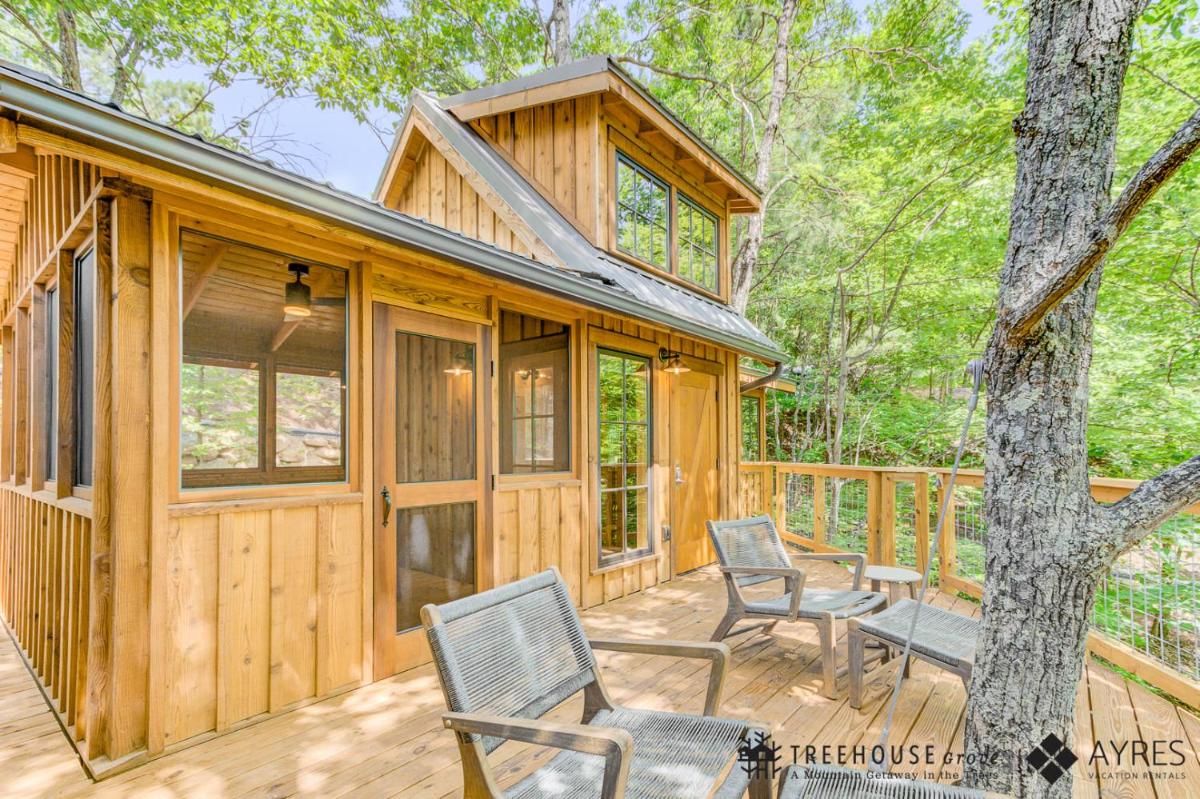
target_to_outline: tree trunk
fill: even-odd
[[[570,38],[571,30],[569,0],[554,0],[549,20],[549,41],[552,61],[555,66],[566,64],[572,60]]]
[[[997,325],[985,359],[988,390],[986,465],[987,576],[979,654],[972,679],[966,729],[966,783],[1025,797],[1070,797],[1070,774],[1052,785],[1024,763],[1024,756],[1049,733],[1073,743],[1075,692],[1081,674],[1085,642],[1096,583],[1105,566],[1094,546],[1108,520],[1089,496],[1086,445],[1088,377],[1092,351],[1093,315],[1102,271],[1098,267],[1080,287],[1039,323],[1028,338],[1012,344],[1002,323]],[[1110,204],[1118,110],[1138,5],[1128,0],[1093,5],[1075,0],[1030,3],[1026,106],[1015,121],[1017,170],[1006,259],[1001,273],[1000,314],[1033,296],[1087,238]]]
[[[56,16],[58,27],[59,41],[58,54],[61,65],[61,74],[64,87],[76,91],[83,91],[78,45],[77,27],[74,12],[66,9],[60,9]]]
[[[740,312],[744,312],[747,305],[754,274],[765,231],[765,215],[771,198],[767,186],[785,97],[787,93],[791,33],[798,7],[798,0],[784,0],[780,11],[772,60],[772,78],[764,127],[757,150],[755,181],[758,187],[766,192],[762,198],[760,212],[749,216],[745,237],[732,266],[733,283],[731,295],[732,305]]]

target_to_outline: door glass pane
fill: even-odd
[[[475,590],[475,504],[471,502],[457,503],[399,509],[395,514],[396,534],[396,631],[400,632],[420,625],[420,608],[427,603],[438,604],[473,594]]]
[[[476,479],[475,428],[475,346],[470,343],[397,331],[396,338],[396,482],[405,483]]]

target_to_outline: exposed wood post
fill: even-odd
[[[121,190],[97,199],[95,210],[96,317],[92,575],[91,632],[87,689],[88,757],[94,761],[103,756],[113,761],[147,747],[149,636],[149,601],[151,372],[150,353],[150,201],[133,186]]]
[[[56,416],[58,426],[58,450],[56,454],[57,493],[60,498],[70,495],[74,477],[75,431],[75,397],[71,388],[74,384],[75,352],[74,338],[75,290],[75,263],[73,250],[59,253],[57,272],[59,343],[57,363],[58,370],[57,377],[59,389],[57,393],[58,405]]]
[[[93,445],[92,545],[90,556],[90,583],[88,662],[85,717],[87,725],[85,736],[88,760],[95,761],[107,753],[111,707],[109,700],[112,679],[110,658],[112,617],[111,536],[111,498],[109,489],[111,441],[111,427],[101,422],[111,416],[111,306],[105,299],[112,296],[113,200],[109,197],[101,197],[94,203],[94,215],[95,323],[93,385],[94,410]]]
[[[813,526],[812,530],[814,543],[823,547],[826,543],[827,533],[826,484],[826,477],[818,475],[813,475]]]
[[[955,513],[955,506],[952,497],[944,516],[939,544],[939,575],[944,576],[956,576],[957,567],[956,558]],[[945,474],[939,473],[937,477],[937,508],[939,513],[946,499],[947,479]]]
[[[7,479],[13,476],[13,408],[15,395],[14,378],[15,361],[14,344],[14,330],[12,326],[5,326],[2,332],[2,363],[3,397],[5,401],[0,405],[0,478]],[[9,527],[9,535],[13,534],[14,528]],[[8,610],[12,612],[11,605]]]
[[[771,476],[770,481],[772,488],[772,500],[769,508],[764,508],[763,512],[773,513],[776,528],[780,531],[787,531],[787,472],[778,466],[770,467],[770,469],[766,474]],[[763,484],[764,491],[769,480],[764,479]]]
[[[868,563],[875,564],[883,563],[881,549],[881,496],[883,492],[881,473],[873,471],[866,476],[867,492],[866,522],[867,526],[867,555]]]
[[[30,315],[27,308],[18,308],[16,315],[14,351],[15,351],[13,409],[14,424],[13,443],[13,469],[14,483],[19,486],[24,484],[27,474],[29,437],[28,433],[29,393]]]
[[[917,570],[923,573],[928,563],[929,556],[930,532],[929,503],[929,486],[927,473],[921,473],[914,478],[914,527]]]
[[[888,565],[895,565],[895,552],[896,492],[897,482],[894,474],[882,471],[879,475],[878,527],[879,533],[879,548],[877,553],[880,563]]]

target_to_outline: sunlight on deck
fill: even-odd
[[[0,759],[8,766],[2,796],[209,797],[262,796],[457,797],[462,779],[452,736],[441,728],[442,694],[430,665],[287,713],[161,758],[95,785],[90,783],[6,636],[0,646]],[[869,676],[862,713],[848,706],[844,679],[837,701],[819,695],[820,669],[815,629],[810,625],[779,625],[773,635],[732,638],[734,656],[726,683],[722,713],[771,723],[788,762],[795,747],[818,746],[817,757],[853,761],[854,753],[874,743],[883,722],[894,666]],[[1091,661],[1088,666],[1078,704],[1077,737],[1083,740],[1181,740],[1188,753],[1183,779],[1153,781],[1135,766],[1131,777],[1096,775],[1082,764],[1076,766],[1076,796],[1185,797],[1200,781],[1200,765],[1194,753],[1200,741],[1200,720]],[[705,641],[724,609],[725,592],[715,571],[708,569],[584,613],[584,627],[597,636]],[[902,694],[893,727],[892,744],[933,748],[939,759],[961,752],[965,692],[956,678],[918,662]],[[699,711],[708,673],[703,662],[603,652],[597,655],[615,700],[644,707]],[[505,782],[517,779],[550,756],[550,752],[508,744],[492,755]],[[820,564],[809,579],[824,585],[845,580],[834,566]],[[967,614],[978,611],[972,602],[939,593],[933,601]],[[577,698],[554,711],[555,718],[576,721],[582,704]],[[954,764],[930,778],[953,780],[960,771]]]

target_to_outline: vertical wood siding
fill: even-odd
[[[209,731],[223,731],[255,717],[360,683],[362,679],[362,515],[358,501],[346,504],[324,504],[256,510],[237,510],[171,517],[165,535],[168,569],[165,575],[165,630],[170,643],[165,649],[165,663],[156,664],[155,675],[167,686],[163,707],[151,708],[152,752]]]

